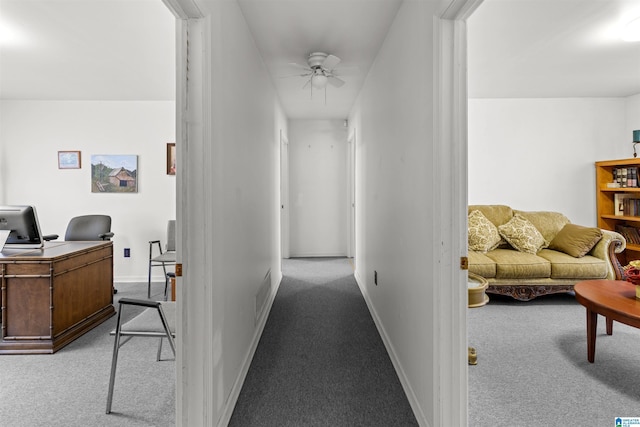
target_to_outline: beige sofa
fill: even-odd
[[[619,279],[622,275],[622,268],[615,255],[625,249],[625,239],[619,233],[574,225],[561,213],[544,211],[538,212],[519,211],[503,205],[469,205],[469,271],[487,279],[489,284],[486,292],[511,296],[518,300],[527,301],[541,295],[573,291],[573,286],[580,281],[592,279]],[[518,237],[519,229],[513,230],[523,224],[534,234],[534,239],[527,236],[523,250],[516,249],[508,241],[517,242],[517,247],[521,247]],[[495,234],[496,230],[501,240],[494,248]],[[536,249],[541,235],[544,240],[540,247]],[[598,242],[590,249],[584,244],[592,244]],[[510,232],[509,239],[504,238]],[[529,247],[530,242],[536,242]],[[488,234],[488,240],[484,240]],[[491,223],[486,222],[483,217]]]

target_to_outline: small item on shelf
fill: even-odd
[[[636,286],[635,290],[636,295],[636,299],[640,299],[640,260],[636,260],[634,261],[630,261],[624,268],[625,275],[626,281],[631,283]]]
[[[620,188],[620,184],[617,182],[609,182],[611,183],[607,183],[607,188]]]

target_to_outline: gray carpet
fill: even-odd
[[[229,425],[246,427],[255,426],[415,426],[417,423],[379,334],[353,276],[353,270],[348,260],[343,258],[286,259],[283,263],[284,276]]]
[[[512,427],[567,426],[598,427],[615,426],[614,417],[640,417],[640,330],[615,322],[612,337],[605,334],[605,319],[599,315],[594,365],[587,362],[586,333],[586,316],[584,307],[577,303],[573,295],[543,296],[529,302],[519,302],[509,298],[493,296],[487,306],[468,310],[469,343],[478,351],[478,365],[469,367],[469,427]]]
[[[110,426],[153,426],[158,427],[175,425],[175,365],[173,361],[156,362],[157,338],[135,338],[121,347],[113,403],[113,414],[105,415],[106,401],[113,345],[113,337],[108,334],[115,326],[116,316],[114,316],[52,355],[0,355],[0,426],[18,427],[61,426],[67,427]],[[116,297],[146,298],[146,282],[135,284],[118,284]],[[165,344],[163,358],[172,357],[169,346]],[[124,312],[124,318],[131,318],[139,309]],[[163,292],[165,284],[158,284],[154,291]],[[159,294],[154,296],[157,300],[163,297]]]

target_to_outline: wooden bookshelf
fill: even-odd
[[[624,206],[634,205],[634,209],[640,205],[640,178],[636,177],[636,187],[631,186],[615,188],[610,188],[606,184],[614,182],[614,170],[636,168],[640,172],[640,158],[600,161],[595,163],[596,171],[596,197],[598,228],[616,231],[620,227],[633,227],[640,230],[640,210],[632,209],[635,215],[630,214],[629,209],[621,215],[616,213],[616,198],[627,197],[633,201],[625,202]],[[627,239],[625,251],[619,256],[620,262],[624,265],[631,260],[640,259],[640,242],[634,243]]]

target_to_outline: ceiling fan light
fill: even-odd
[[[622,34],[622,40],[630,42],[640,41],[640,18],[636,18],[636,19],[628,23],[624,28]]]
[[[315,74],[317,75],[312,76],[311,81],[313,87],[317,89],[323,89],[327,86],[328,79],[325,75],[319,74]]]

